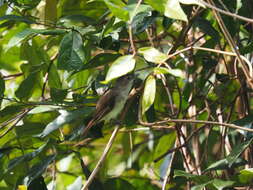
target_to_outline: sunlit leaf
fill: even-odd
[[[182,9],[180,4],[179,1],[180,0],[167,0],[167,2],[165,8],[164,15],[170,18],[186,21],[187,22],[188,20],[186,15]]]
[[[168,58],[168,56],[166,54],[162,53],[156,49],[152,47],[143,47],[139,49],[138,48],[138,52],[143,55],[146,60],[150,62],[157,63],[161,63],[167,60]]]
[[[193,4],[198,5],[202,7],[205,7],[204,3],[203,5],[199,0],[179,0],[180,3],[185,4]]]
[[[108,7],[115,16],[125,21],[128,21],[129,17],[129,15],[128,11],[124,8],[125,6],[125,4],[121,2],[123,1],[113,0],[103,0]]]
[[[118,58],[113,62],[108,71],[106,77],[105,81],[108,82],[110,82],[112,80],[122,76],[132,71],[134,71],[133,70],[135,66],[135,60],[133,56],[131,55],[126,55]]]
[[[253,168],[249,168],[241,170],[239,176],[238,176],[241,183],[248,183],[252,182],[253,178]]]
[[[81,189],[82,185],[82,177],[80,176],[78,177],[77,177],[75,181],[70,185],[67,187],[67,190],[77,190]],[[92,188],[88,188],[91,189],[92,190]]]
[[[150,107],[154,102],[155,98],[156,90],[156,80],[153,75],[151,75],[146,79],[145,84],[144,91],[142,97],[142,114],[144,114]]]

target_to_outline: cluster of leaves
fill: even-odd
[[[101,189],[185,189],[186,187],[194,189],[222,189],[233,186],[249,186],[253,178],[251,143],[253,139],[250,132],[244,132],[205,122],[214,121],[229,123],[251,129],[252,121],[252,90],[248,84],[235,56],[230,53],[231,49],[210,9],[197,0],[130,0],[126,1],[116,0],[0,0],[0,106],[0,190],[25,189],[65,189],[72,190],[81,189],[83,180],[87,179],[103,151],[113,129],[110,124],[103,126],[99,124],[91,130],[89,137],[82,146],[72,146],[84,138],[80,135],[91,117],[98,98],[118,78],[128,73],[134,73],[137,79],[134,85],[137,94],[129,102],[121,131],[113,144],[112,149],[97,177],[90,186],[90,190]],[[243,57],[250,60],[253,52],[252,35],[252,25],[227,15],[222,17]],[[247,17],[251,17],[251,0],[240,1],[218,0],[214,4],[220,8]],[[196,124],[200,119],[203,124]],[[169,117],[170,122],[156,122],[166,121]]]

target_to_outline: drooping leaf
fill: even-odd
[[[27,99],[31,97],[32,96],[32,92],[36,83],[35,83],[37,75],[37,73],[35,72],[33,73],[32,73],[24,80],[22,82],[19,87],[16,91],[15,93],[18,98],[21,99]]]
[[[228,160],[229,166],[230,167],[231,167],[246,148],[252,143],[253,139],[252,137],[251,139],[247,140],[244,142],[240,144],[239,144],[234,148],[233,149],[231,153],[226,157],[227,162]]]
[[[58,69],[71,71],[74,70],[79,70],[81,69],[83,65],[85,60],[85,56],[83,46],[83,42],[82,37],[79,33],[75,31],[72,31],[67,34],[64,37],[61,42],[60,47],[58,59]]]
[[[168,58],[169,57],[165,54],[152,47],[143,47],[139,49],[138,48],[138,52],[143,55],[146,60],[150,62],[156,63],[160,63],[165,62]]]
[[[46,169],[50,163],[54,160],[55,160],[56,156],[57,155],[52,155],[48,156],[38,163],[32,166],[32,167],[29,171],[27,176],[23,179],[25,185],[28,185],[34,180],[43,174]]]
[[[10,171],[16,166],[26,161],[30,161],[31,160],[41,153],[46,148],[48,144],[48,142],[44,144],[34,151],[32,152],[19,157],[17,157],[11,160],[9,163],[8,167],[7,172]]]
[[[228,160],[226,159],[222,159],[213,163],[204,170],[203,172],[211,171],[216,170],[222,170],[226,169],[233,168],[245,165],[248,162],[240,158],[236,158],[238,159],[233,163],[234,164],[230,166]]]
[[[47,125],[43,132],[35,136],[37,136],[42,138],[48,135],[52,132],[60,128],[61,126],[74,120],[81,117],[81,116],[84,117],[91,113],[92,109],[89,107],[87,107],[87,108],[75,110],[76,111],[66,111],[64,110],[60,111],[61,115],[60,115],[53,121]]]
[[[53,23],[55,23],[57,19],[57,0],[46,0],[45,3],[45,21],[50,24]]]
[[[181,7],[181,6],[179,2],[179,0],[167,0],[167,2],[165,8],[164,15],[167,17],[175,19],[182,20],[187,22],[188,20],[186,15]]]
[[[153,75],[150,75],[146,80],[144,90],[142,97],[142,114],[144,114],[150,107],[154,102],[155,98],[156,90],[156,80]]]
[[[108,71],[106,77],[105,81],[108,82],[110,82],[112,80],[122,76],[134,70],[135,64],[136,61],[132,55],[126,55],[118,58],[113,62]]]
[[[78,177],[77,177],[75,181],[70,185],[67,187],[67,190],[81,190],[82,186],[82,177],[80,176]],[[93,189],[89,187],[89,189],[93,190]]]

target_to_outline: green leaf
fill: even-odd
[[[174,147],[175,142],[176,138],[176,133],[174,132],[172,132],[168,134],[163,136],[160,138],[158,143],[155,149],[154,155],[154,159],[155,158],[159,157],[168,151],[168,149],[170,149]],[[161,177],[164,178],[166,174],[168,166],[172,160],[171,154],[167,154],[165,158],[156,164],[159,166],[159,172]]]
[[[208,182],[194,186],[190,189],[193,190],[203,190],[203,188],[204,188],[208,185],[212,183],[212,181],[210,181]]]
[[[14,104],[12,105],[6,106],[5,108],[0,111],[0,123],[5,121],[13,117],[24,109],[25,106],[21,105]]]
[[[212,26],[211,22],[205,19],[201,18],[197,18],[194,23],[194,27],[195,26],[197,27],[205,33],[212,37],[212,39],[218,43],[220,39],[220,36],[218,31]]]
[[[156,80],[153,75],[150,75],[146,80],[144,90],[142,97],[142,114],[144,114],[150,107],[154,102],[155,98],[156,90]]]
[[[87,108],[75,110],[74,111],[70,111],[62,110],[60,111],[61,115],[60,115],[53,121],[49,123],[43,131],[43,132],[35,136],[43,138],[48,135],[52,132],[58,129],[63,125],[77,119],[86,115],[86,116],[91,113],[92,109],[93,108],[88,107]]]
[[[176,137],[176,133],[174,132],[172,132],[168,134],[163,136],[160,138],[158,143],[155,149],[154,158],[158,157],[162,155],[166,152],[167,152],[168,149],[173,148],[175,141]]]
[[[136,3],[131,3],[133,4],[128,4],[126,7],[126,8],[128,11],[130,16],[130,20],[134,18],[137,14],[143,13],[148,14],[150,15],[152,10],[152,7],[148,5],[144,4],[140,4],[137,10],[135,10],[135,9],[137,5]]]
[[[34,21],[33,21],[28,18],[23,16],[11,15],[5,15],[1,17],[0,16],[0,21],[5,20],[9,20],[13,21],[24,22],[28,24],[32,24],[36,22]]]
[[[126,55],[118,58],[113,62],[108,71],[106,77],[105,82],[107,83],[114,79],[115,79],[124,75],[134,70],[136,60],[135,62],[133,55]]]
[[[179,3],[179,0],[167,0],[167,2],[165,8],[164,15],[167,17],[175,19],[182,20],[187,22],[188,20],[186,15],[182,9]]]
[[[212,183],[214,187],[218,189],[219,190],[223,190],[223,189],[231,186],[236,182],[232,181],[228,181],[230,180],[226,181],[218,179],[214,179]]]
[[[47,147],[48,143],[48,142],[44,144],[34,151],[32,152],[19,157],[17,157],[13,159],[9,162],[8,168],[6,172],[6,173],[10,171],[15,167],[20,164],[26,161],[26,162],[31,160],[37,156]]]
[[[203,4],[198,0],[179,0],[180,3],[185,4],[193,4],[198,5],[205,8],[205,5]]]
[[[23,41],[34,35],[40,34],[45,35],[58,35],[66,33],[66,30],[56,29],[52,30],[46,29],[34,29],[28,28],[18,33],[10,39],[9,43],[7,45],[7,50],[13,47],[18,45],[19,44]]]
[[[104,185],[105,189],[116,190],[136,190],[135,187],[125,180],[124,180],[120,178],[112,178],[108,180],[107,180]]]
[[[252,137],[251,139],[244,142],[240,144],[239,144],[234,148],[233,149],[231,153],[226,157],[227,162],[228,160],[229,166],[230,167],[234,164],[237,159],[248,146],[252,143],[253,139]]]
[[[193,178],[197,176],[198,175],[191,174],[181,170],[175,170],[174,173],[174,177],[180,177]]]
[[[80,176],[78,177],[77,177],[75,181],[70,185],[67,187],[67,190],[77,190],[81,189],[82,185],[82,177]],[[93,190],[90,185],[89,189],[92,190]]]
[[[35,72],[33,73],[32,73],[24,80],[22,82],[19,87],[15,92],[15,95],[20,99],[29,99],[32,95],[33,90],[36,83],[35,82],[37,77],[37,73]]]
[[[154,9],[162,13],[164,13],[165,7],[167,0],[155,0],[157,1],[151,0],[145,0],[145,2],[152,6]]]
[[[18,33],[10,39],[9,43],[7,45],[7,50],[17,45],[27,38],[29,36],[35,33],[31,30],[33,29],[26,29]]]
[[[60,47],[58,59],[58,69],[71,71],[72,70],[80,70],[83,66],[85,60],[85,56],[83,46],[83,42],[82,37],[79,33],[75,31],[72,31],[67,34],[64,37],[61,42]]]
[[[211,171],[216,170],[222,170],[226,169],[233,168],[245,165],[248,162],[240,158],[236,158],[238,159],[232,164],[234,165],[229,166],[229,163],[227,159],[226,158],[221,160],[220,160],[213,163],[204,170],[203,172]]]
[[[114,16],[118,17],[119,18],[124,21],[128,21],[129,17],[129,13],[125,8],[125,4],[121,2],[123,1],[113,0],[104,0],[105,3],[109,9],[110,9]]]
[[[55,23],[57,19],[57,0],[46,0],[45,3],[45,19],[46,23]]]
[[[174,177],[184,177],[193,181],[197,183],[198,184],[209,183],[211,180],[208,176],[204,175],[199,175],[191,174],[181,170],[175,170],[174,173]]]
[[[146,60],[150,62],[157,63],[161,63],[165,62],[168,58],[168,56],[166,54],[162,53],[156,49],[152,47],[143,47],[139,49],[138,52],[143,55]]]
[[[54,160],[55,160],[56,156],[57,155],[52,155],[48,156],[42,160],[38,163],[32,166],[33,167],[29,170],[28,174],[29,175],[25,177],[23,181],[24,181],[24,185],[28,185],[27,186],[34,180],[43,174],[43,173],[47,168],[50,163]]]
[[[244,184],[252,182],[253,178],[253,168],[249,168],[241,170],[239,176],[238,176],[241,183],[245,183]]]
[[[170,18],[182,20],[188,22],[187,17],[181,7],[179,3],[179,0],[159,0],[155,1],[151,0],[146,0],[146,2],[150,5],[156,10],[160,12],[165,15],[165,16]]]
[[[116,60],[120,55],[120,54],[104,53],[100,53],[102,54],[99,54],[93,57],[88,63],[83,66],[81,70],[83,70],[93,68],[106,64],[108,64]]]
[[[61,89],[51,88],[50,91],[50,97],[51,97],[53,101],[58,102],[62,102],[65,98],[68,92],[68,90],[66,89]]]

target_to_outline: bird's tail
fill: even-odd
[[[82,135],[84,137],[86,137],[91,127],[94,126],[95,122],[93,119],[90,121],[89,122],[85,128],[84,129]]]

